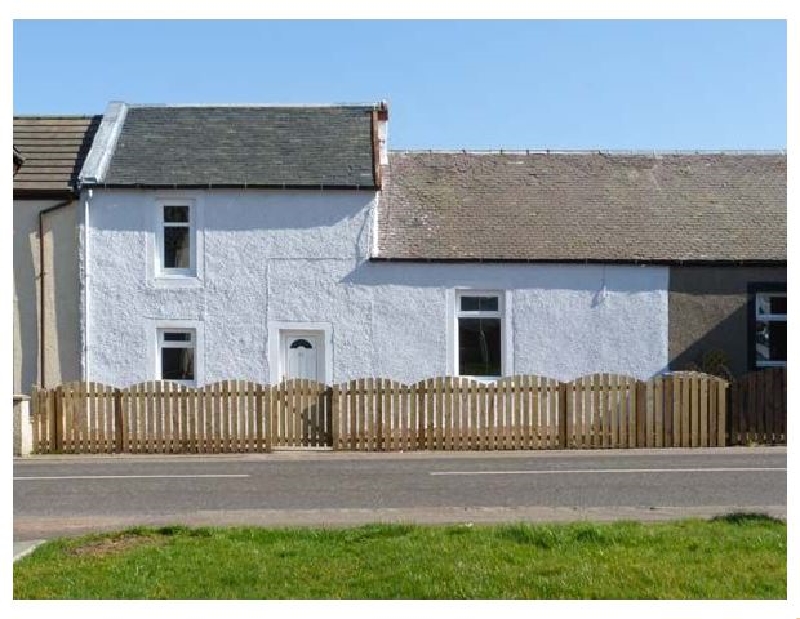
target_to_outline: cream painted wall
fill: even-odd
[[[44,231],[45,265],[45,385],[50,386],[80,378],[77,237],[77,202],[45,215]],[[39,258],[38,213],[56,204],[60,200],[13,200],[14,305],[13,310],[13,393],[30,394],[32,384],[37,384],[40,376],[39,343]]]

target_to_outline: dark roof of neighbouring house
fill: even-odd
[[[125,106],[121,127],[102,183],[109,186],[195,186],[310,187],[375,188],[372,112],[379,109],[378,105],[286,106],[222,106]]]
[[[787,250],[786,215],[786,156],[782,153],[700,153],[696,154],[546,153],[390,152],[380,205],[378,259],[466,261],[598,261],[645,262],[786,261]]]
[[[15,116],[13,120],[13,146],[24,159],[24,164],[14,177],[13,186],[15,194],[27,192],[34,193],[51,193],[66,194],[76,191],[77,179],[100,122],[102,116]]]

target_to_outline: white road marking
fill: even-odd
[[[90,479],[96,480],[99,479],[153,479],[190,478],[246,478],[251,476],[247,474],[187,474],[185,475],[96,475],[74,476],[36,476],[14,477],[14,481],[41,480],[67,480]]]
[[[596,469],[550,470],[519,470],[471,471],[452,471],[428,472],[432,476],[459,476],[482,475],[515,475],[522,474],[537,475],[560,474],[589,474],[622,473],[689,473],[710,472],[714,473],[731,472],[750,472],[787,471],[787,467],[729,467],[725,468],[658,468],[624,469],[620,468]]]

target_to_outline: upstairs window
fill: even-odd
[[[194,269],[193,225],[191,214],[191,206],[185,203],[179,204],[166,203],[161,206],[160,254],[161,272],[165,275],[176,275],[180,276],[193,275]]]
[[[755,368],[774,367],[785,367],[787,355],[787,297],[785,292],[756,292],[755,297],[755,327],[754,332]]]
[[[457,359],[458,375],[493,378],[502,376],[503,340],[503,320],[501,310],[501,300],[499,294],[477,293],[470,291],[457,295]]]

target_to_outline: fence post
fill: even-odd
[[[115,452],[120,453],[124,452],[123,431],[123,427],[124,419],[122,409],[122,391],[118,388],[114,388],[114,409],[115,431]]]
[[[569,449],[568,438],[567,415],[567,383],[560,382],[558,386],[559,400],[558,404],[559,408],[559,440],[561,449]]]
[[[31,404],[32,398],[26,395],[13,395],[13,411],[14,417],[13,422],[14,456],[29,456],[33,451],[33,430],[32,425],[33,417],[31,413]],[[34,403],[38,403],[41,399],[37,390],[33,390],[33,399]],[[34,414],[38,413],[38,410],[34,409]]]

